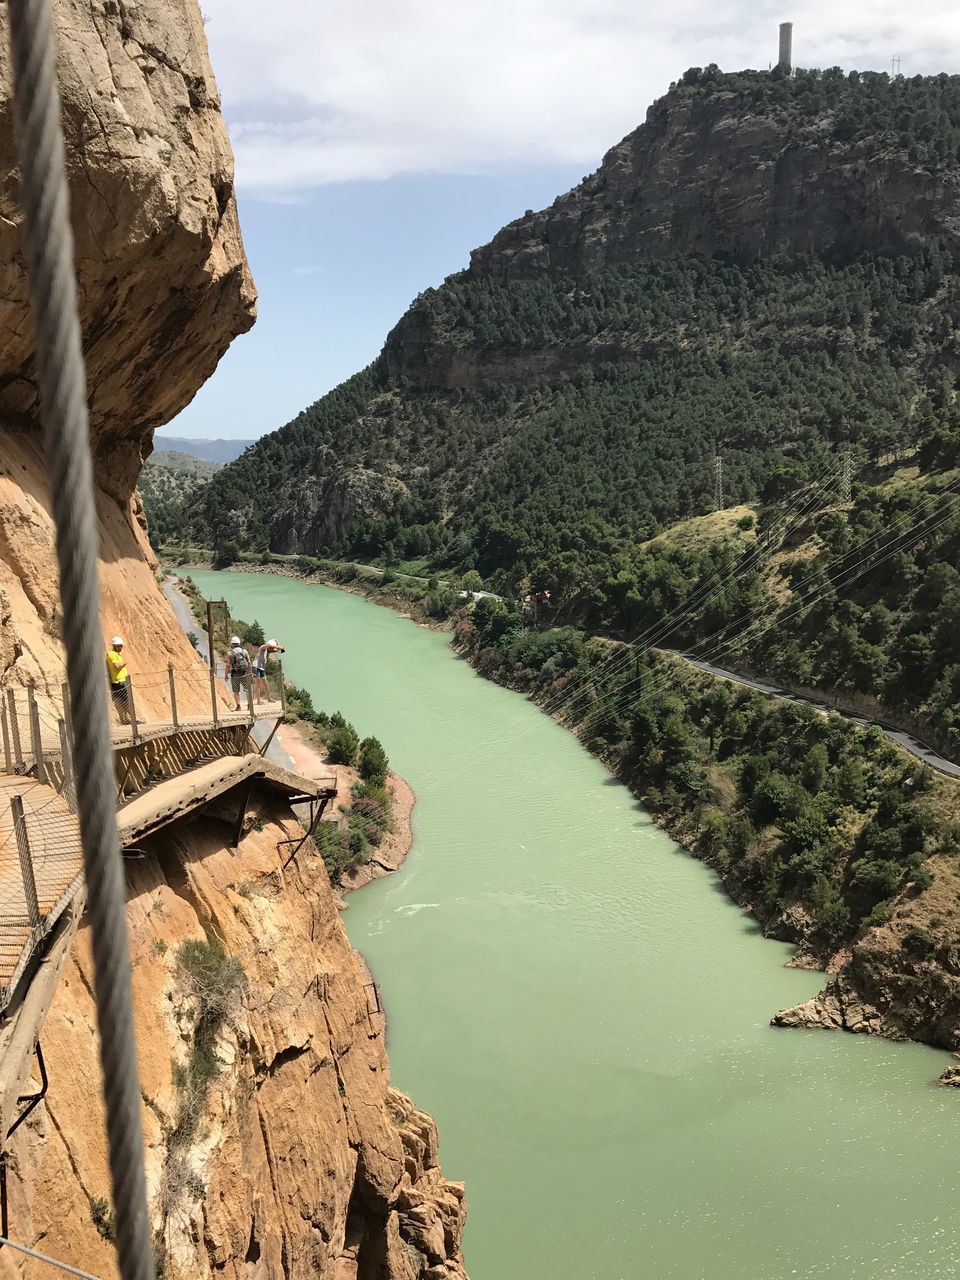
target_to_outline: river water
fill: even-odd
[[[438,1118],[445,1175],[467,1181],[470,1216],[464,1250],[472,1280],[826,1280],[930,1279],[960,1274],[957,1175],[960,1094],[930,1085],[950,1059],[930,1049],[834,1033],[773,1030],[770,1015],[818,990],[818,975],[783,968],[791,949],[762,938],[750,920],[726,899],[712,873],[681,851],[577,742],[521,698],[482,679],[452,654],[446,639],[351,595],[276,576],[194,572],[203,593],[226,597],[236,616],[258,620],[287,645],[285,672],[327,710],[340,709],[362,734],[375,733],[417,793],[414,849],[402,871],[351,896],[345,920],[351,939],[368,959],[384,994],[394,1083]]]

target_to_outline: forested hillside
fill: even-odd
[[[147,459],[140,477],[139,486],[150,531],[158,546],[178,535],[183,517],[183,504],[216,474],[221,464],[201,459],[189,454],[173,450],[162,450],[154,453]]]
[[[960,426],[954,382],[960,365],[960,279],[958,275],[960,77],[904,78],[827,72],[722,74],[712,68],[690,72],[582,185],[539,214],[528,213],[473,255],[470,269],[420,296],[388,338],[381,358],[226,468],[188,502],[187,531],[201,545],[423,563],[426,571],[477,570],[495,590],[549,589],[555,617],[630,638],[672,619],[671,643],[714,645],[792,680],[854,689],[933,716],[944,735],[954,733],[960,689],[952,617],[958,522],[950,517]],[[724,502],[750,508],[725,536],[681,546],[658,534],[713,507],[715,449],[722,451]],[[841,455],[854,481],[849,503],[841,479]],[[897,520],[897,545],[884,542],[884,529]]]

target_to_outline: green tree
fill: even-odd
[[[329,759],[334,763],[351,766],[355,763],[359,746],[359,738],[352,725],[347,724],[331,730],[326,743]]]
[[[360,742],[358,769],[361,778],[370,783],[379,786],[383,786],[387,779],[388,761],[387,756],[379,740],[374,737],[367,737]]]

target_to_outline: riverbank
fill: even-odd
[[[441,617],[432,616],[428,610],[429,582],[406,574],[395,574],[390,570],[344,562],[312,560],[313,567],[306,570],[296,567],[304,558],[292,556],[289,563],[272,558],[268,563],[242,560],[230,565],[217,567],[210,556],[181,556],[162,551],[158,555],[165,568],[172,570],[214,569],[218,572],[262,574],[291,579],[309,584],[328,586],[358,596],[382,607],[386,607],[419,625],[442,631],[452,629],[456,617],[451,612]]]
[[[914,1039],[954,1051],[960,1047],[960,938],[953,898],[960,902],[960,874],[953,831],[960,832],[960,789],[939,778],[928,797],[929,774],[875,732],[743,689],[663,655],[649,660],[646,672],[618,673],[610,642],[586,638],[570,629],[515,634],[503,607],[482,602],[469,617],[462,612],[453,639],[455,649],[482,675],[525,696],[566,729],[641,801],[655,822],[689,854],[713,868],[731,900],[757,919],[766,936],[795,946],[791,966],[827,972],[829,982],[818,999],[771,1015],[774,1025],[837,1028],[895,1039]],[[878,799],[899,795],[890,812],[877,820]],[[404,613],[397,600],[381,590],[374,602]],[[657,694],[654,706],[636,695],[644,680]],[[884,854],[895,831],[906,852]],[[773,787],[769,813],[754,794]],[[936,848],[935,829],[949,835],[948,848]]]

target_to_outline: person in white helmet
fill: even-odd
[[[235,635],[231,637],[230,648],[226,664],[226,673],[229,678],[235,700],[235,711],[241,711],[240,700],[241,690],[248,687],[251,677],[251,662],[248,652],[242,645],[239,637]]]
[[[113,637],[110,648],[107,653],[107,669],[112,699],[121,723],[129,724],[129,690],[128,686],[129,676],[123,652],[124,644],[123,638],[118,635]]]
[[[286,651],[275,638],[267,641],[259,647],[253,661],[253,672],[256,700],[258,704],[269,701],[269,689],[267,679],[267,663],[270,655],[277,652],[282,653]]]

